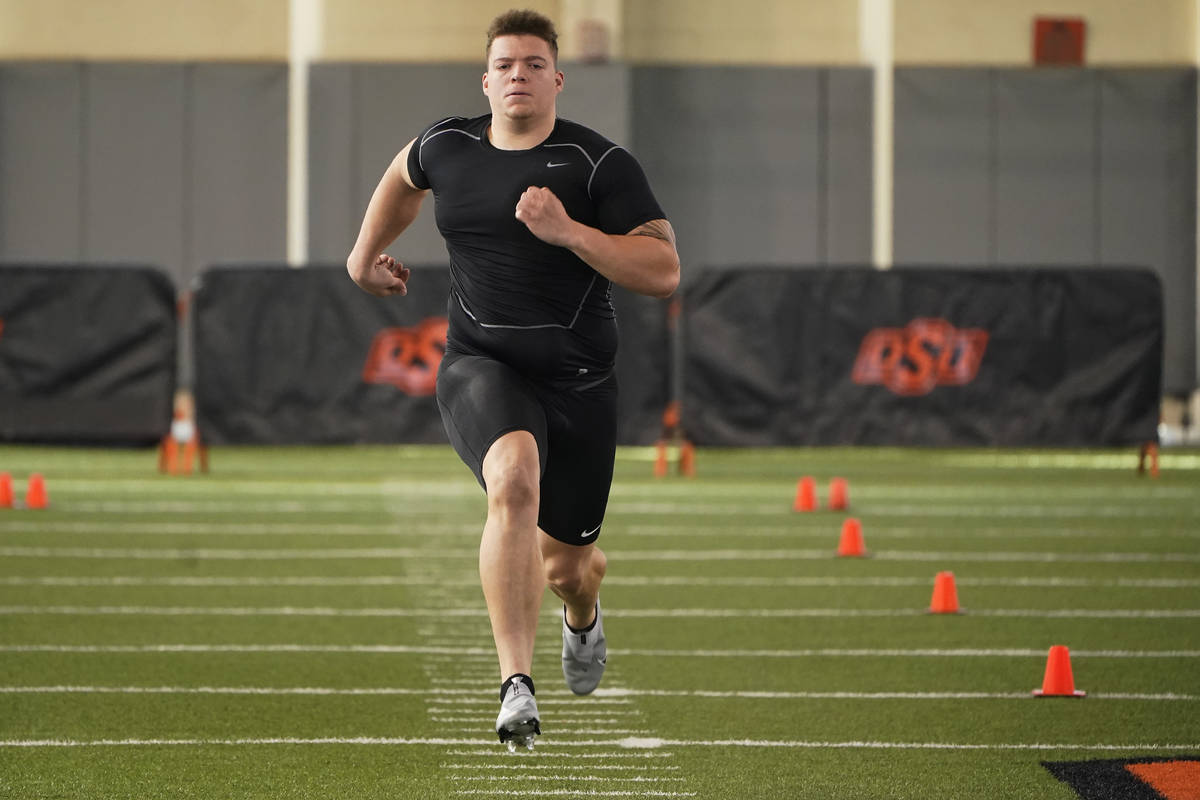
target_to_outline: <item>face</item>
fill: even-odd
[[[483,78],[483,91],[488,96],[493,115],[514,120],[528,120],[555,115],[555,97],[563,88],[563,74],[556,70],[549,44],[540,38],[532,35],[506,35],[495,38],[488,56],[488,69]]]

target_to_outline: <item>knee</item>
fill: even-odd
[[[487,493],[489,513],[503,513],[507,514],[536,512],[539,499],[539,488],[537,475],[529,470],[514,465],[495,470],[487,479]]]
[[[575,560],[560,559],[546,562],[546,580],[556,595],[568,597],[578,595],[583,591],[585,584],[585,563]]]

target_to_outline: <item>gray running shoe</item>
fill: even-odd
[[[590,630],[580,633],[574,632],[567,626],[564,607],[562,631],[563,639],[562,660],[563,672],[568,686],[576,695],[586,695],[594,691],[598,685],[606,667],[606,639],[603,631],[600,606],[597,601],[595,622]]]
[[[501,743],[507,744],[509,752],[515,752],[518,746],[522,746],[529,750],[533,750],[536,736],[540,734],[539,716],[535,697],[521,679],[514,679],[514,682],[506,694],[496,721],[496,729]]]

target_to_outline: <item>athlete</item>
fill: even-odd
[[[383,251],[414,221],[426,193],[434,192],[436,222],[449,250],[451,272],[446,353],[438,373],[437,400],[449,440],[486,492],[488,509],[481,540],[479,570],[499,662],[501,707],[495,727],[502,743],[531,747],[540,727],[531,670],[540,605],[546,584],[564,602],[562,668],[570,690],[582,696],[596,689],[607,661],[598,590],[606,571],[606,555],[597,547],[612,479],[616,432],[616,384],[613,372],[618,333],[609,294],[612,282],[648,296],[667,297],[677,288],[680,268],[673,231],[633,156],[590,129],[556,116],[556,99],[565,82],[557,66],[557,37],[552,21],[534,11],[508,11],[489,27],[482,87],[492,113],[472,118],[452,117],[432,124],[398,153],[375,190],[346,267],[358,286],[376,296],[405,295],[411,271]]]

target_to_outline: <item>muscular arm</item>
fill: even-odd
[[[354,281],[367,292],[380,297],[407,293],[406,283],[410,275],[410,270],[382,251],[406,229],[417,216],[426,192],[414,187],[408,174],[407,160],[414,142],[410,141],[394,159],[379,182],[368,205],[356,243],[347,260],[347,270]]]
[[[638,293],[661,298],[669,297],[679,284],[680,267],[673,229],[666,219],[652,220],[623,235],[611,235],[571,219],[556,196],[548,188],[530,187],[523,194],[516,207],[516,218],[527,225],[533,234],[547,243],[568,248],[595,270],[619,285]]]

